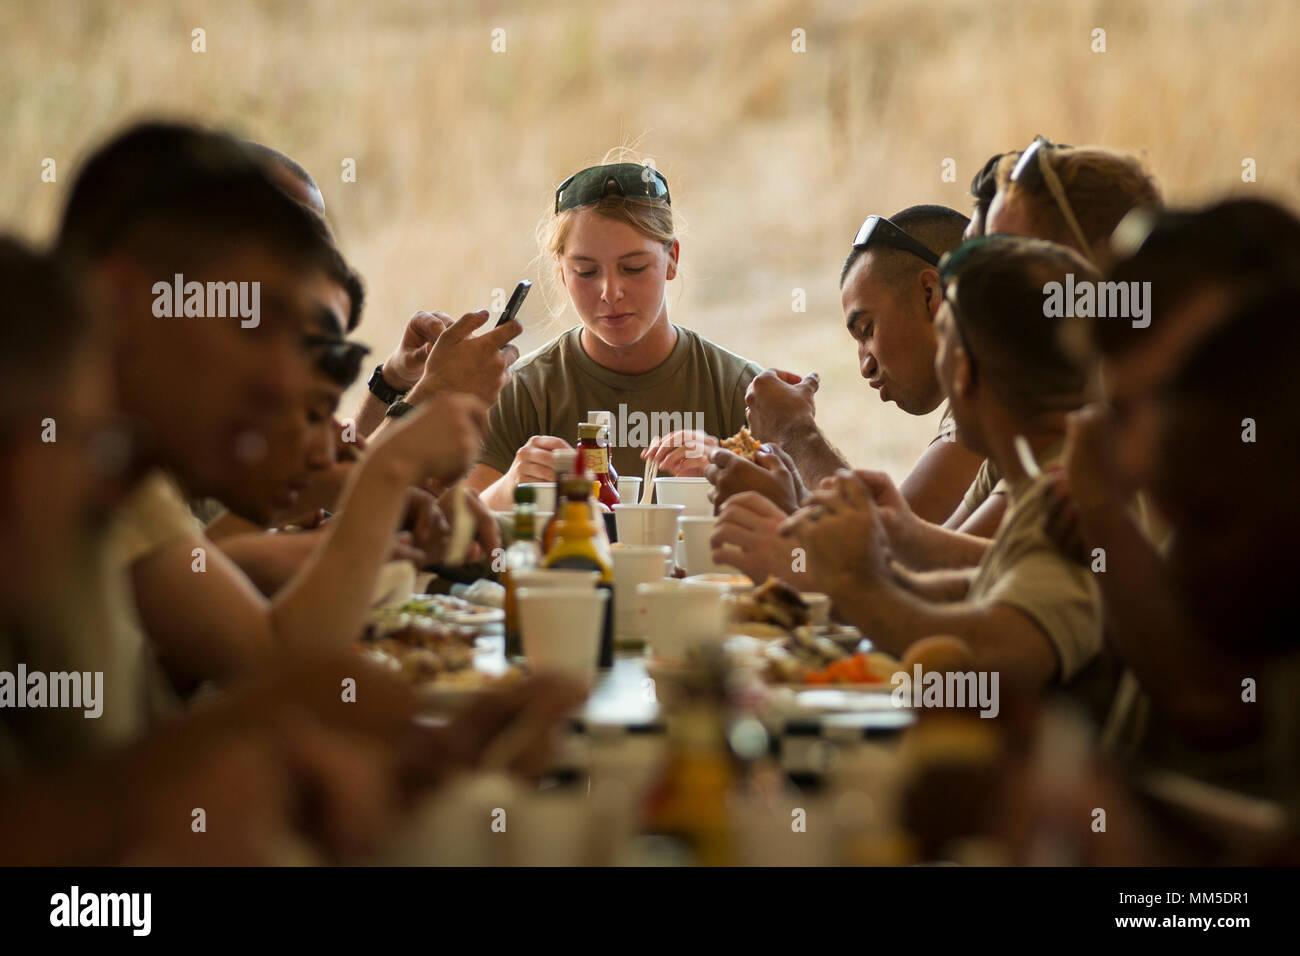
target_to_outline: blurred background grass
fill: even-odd
[[[329,0],[184,0],[175,3],[8,0],[0,9],[0,225],[35,240],[48,238],[80,156],[130,119],[153,115],[191,116],[287,151],[317,177],[344,250],[368,280],[370,299],[360,337],[386,355],[411,312],[424,307],[459,313],[488,305],[493,289],[550,276],[537,256],[535,233],[560,179],[619,145],[636,146],[667,174],[683,229],[683,272],[672,291],[672,319],[762,364],[822,372],[818,419],[852,461],[903,475],[937,425],[882,405],[859,377],[853,344],[842,328],[837,279],[848,241],[863,217],[929,201],[968,210],[968,180],[992,152],[1023,146],[1038,132],[1075,144],[1097,143],[1142,153],[1174,202],[1193,202],[1230,192],[1264,192],[1294,204],[1300,196],[1300,128],[1296,124],[1300,6],[1293,0],[834,0],[496,2],[398,0],[361,4]],[[552,318],[536,293],[524,309],[526,353],[576,321],[571,310]],[[39,180],[44,157],[57,160],[58,184]],[[1258,183],[1241,183],[1242,158],[1256,159]],[[343,159],[356,159],[357,182],[341,182]],[[206,30],[206,53],[190,51],[194,28]],[[1091,52],[1093,29],[1106,30],[1106,53]],[[807,312],[791,311],[794,289],[806,290]],[[493,29],[505,29],[505,53],[491,51]],[[956,182],[941,181],[943,160],[955,160]],[[791,51],[796,28],[806,32],[806,53]]]

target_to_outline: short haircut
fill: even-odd
[[[1134,208],[1161,205],[1161,195],[1155,180],[1136,157],[1105,148],[1056,146],[1043,148],[1042,153],[1059,179],[1083,234],[1093,248],[1085,251],[1090,255],[1107,241],[1120,221]],[[1033,176],[1013,184],[1008,181],[1015,164],[1003,159],[996,172],[999,190],[1023,192],[1033,200],[1033,208],[1029,211],[1037,235],[1073,247],[1076,243],[1073,233],[1042,176]]]
[[[35,391],[57,389],[57,379],[66,371],[76,345],[85,341],[92,320],[57,256],[41,254],[10,238],[0,238],[0,286],[5,292],[0,298],[0,395],[6,415]]]
[[[304,167],[287,155],[273,148],[254,141],[245,141],[244,145],[256,161],[260,162],[270,173],[273,180],[278,182],[282,180],[291,187],[300,190],[306,197],[319,199],[319,202],[304,202],[303,198],[290,193],[290,197],[303,204],[319,215],[324,215],[324,205],[321,191],[317,183]]]
[[[910,206],[890,217],[892,222],[940,257],[961,243],[963,234],[969,222],[969,218],[955,209],[935,204]],[[928,266],[924,261],[911,253],[882,244],[870,248],[877,257],[874,261],[882,262],[887,283],[896,285],[911,278]],[[855,247],[850,250],[842,269],[840,279],[841,286],[856,262],[866,250]]]
[[[149,122],[130,127],[96,151],[79,170],[63,213],[58,240],[59,249],[79,265],[124,249],[166,268],[201,263],[239,246],[258,243],[297,267],[327,269],[333,251],[309,210],[287,197],[272,181],[244,144],[226,135],[184,124]]]
[[[1030,415],[1077,408],[1089,398],[1090,370],[1079,360],[1066,341],[1071,320],[1045,315],[1046,284],[1063,281],[1072,272],[1076,282],[1099,280],[1099,273],[1074,250],[1044,240],[1008,235],[975,240],[979,244],[958,264],[949,280],[961,337],[968,345],[977,374],[985,379],[990,389],[1013,410]]]
[[[1300,281],[1300,218],[1271,200],[1253,199],[1229,199],[1197,210],[1169,210],[1135,213],[1118,228],[1112,240],[1109,279],[1118,282],[1151,282],[1152,322],[1159,323],[1179,314],[1179,307],[1199,293],[1217,285],[1235,296],[1251,296],[1276,283],[1291,284]],[[1101,354],[1114,357],[1151,340],[1150,329],[1134,329],[1130,323],[1097,323],[1092,326],[1094,343]]]
[[[349,312],[345,319],[345,332],[353,332],[357,327],[362,317],[365,299],[365,290],[364,283],[360,276],[350,265],[337,246],[325,220],[308,207],[303,207],[309,214],[319,234],[329,244],[329,251],[325,257],[324,267],[326,274],[344,288],[349,298]]]

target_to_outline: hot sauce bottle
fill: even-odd
[[[605,426],[598,423],[580,423],[578,427],[579,435],[577,449],[582,461],[584,471],[598,484],[597,500],[607,508],[611,509],[620,501],[616,483],[612,473],[609,448],[604,436]]]
[[[602,433],[600,437],[606,448],[610,448],[610,438],[613,425],[613,414],[609,411],[588,411],[588,422],[602,426]],[[608,471],[616,489],[620,478],[611,453],[608,457]]]

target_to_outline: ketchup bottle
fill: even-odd
[[[611,508],[620,501],[615,480],[611,474],[610,456],[609,447],[602,434],[606,426],[599,423],[580,423],[578,427],[579,435],[577,449],[583,465],[583,469],[599,486],[598,500],[607,508]]]
[[[588,423],[600,424],[603,429],[600,439],[608,450],[610,446],[610,436],[613,425],[613,414],[609,411],[588,411]],[[620,478],[611,454],[607,456],[608,471],[616,489]]]

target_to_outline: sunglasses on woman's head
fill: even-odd
[[[939,256],[888,218],[872,214],[866,218],[857,232],[852,245],[856,249],[867,250],[873,242],[911,253],[917,256],[933,266],[938,266]]]
[[[555,210],[557,214],[567,210],[594,203],[608,195],[618,195],[628,198],[659,200],[671,206],[668,184],[664,175],[651,166],[633,163],[617,163],[586,168],[567,178],[556,191]]]
[[[1052,167],[1047,150],[1071,147],[1055,144],[1040,134],[1020,156],[1009,177],[1009,183],[1019,184],[1030,191],[1037,191],[1040,186],[1045,186],[1057,205],[1083,255],[1089,262],[1093,261],[1092,249],[1068,200],[1063,184]]]

